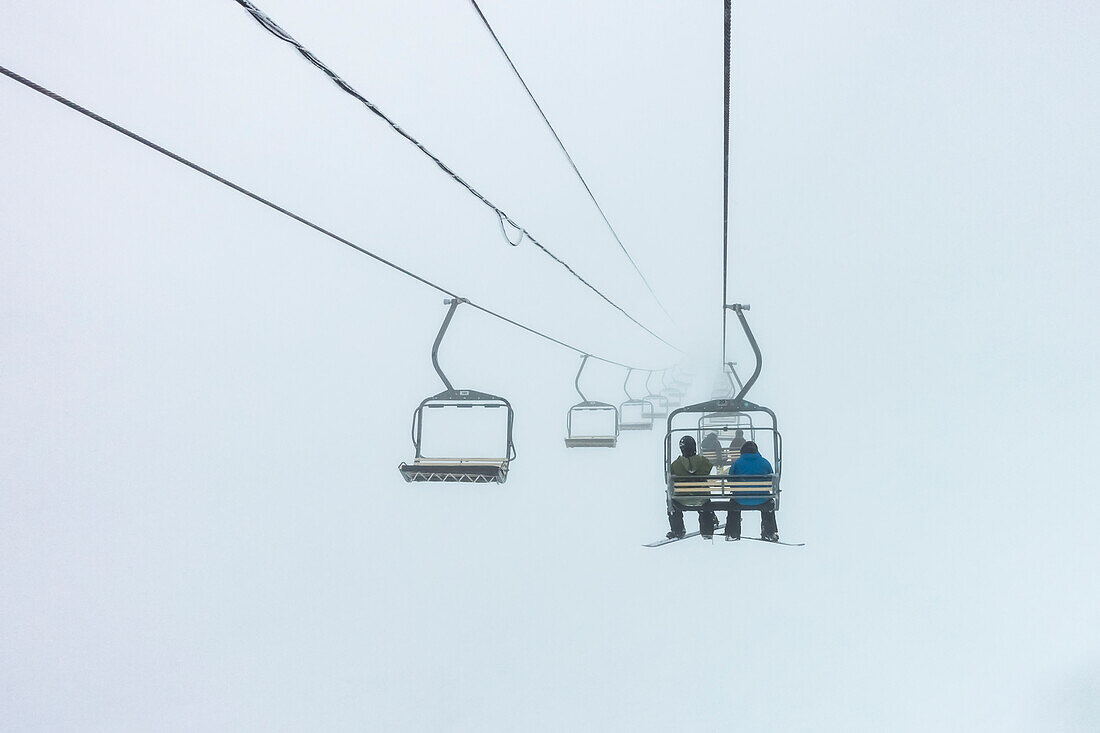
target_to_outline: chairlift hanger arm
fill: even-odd
[[[453,392],[454,388],[440,367],[438,360],[438,350],[444,336],[458,307],[462,303],[467,301],[462,298],[451,298],[443,300],[443,303],[450,306],[434,342],[432,352],[432,361],[435,370],[449,392]]]
[[[582,402],[588,402],[579,385],[579,379],[589,357],[589,354],[584,354],[575,379],[575,388],[581,398]]]
[[[632,367],[627,367],[628,371],[624,380],[624,392],[626,395],[628,400],[635,400],[629,393],[628,388],[629,379],[632,373],[633,369]]]
[[[725,308],[735,312],[742,326],[744,332],[753,350],[755,356],[756,362],[755,370],[749,379],[744,384],[734,399],[737,400],[742,400],[758,378],[762,367],[762,356],[757,342],[745,317],[744,312],[750,309],[750,305],[734,304],[728,304]]]
[[[736,362],[727,362],[727,366],[729,367],[729,371],[727,374],[727,378],[730,382],[731,388],[731,394],[743,387],[743,384],[735,368]],[[734,385],[734,381],[736,381],[736,386]]]

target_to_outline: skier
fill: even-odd
[[[695,439],[688,435],[684,435],[678,443],[682,455],[671,464],[671,476],[676,477],[705,476],[710,474],[713,464],[707,458],[697,455]],[[672,502],[667,513],[671,530],[665,536],[670,539],[684,537],[686,533],[682,510]],[[716,515],[710,510],[704,509],[699,512],[700,534],[705,538],[713,537],[713,532],[718,523]]]
[[[743,446],[746,442],[746,441],[743,435],[744,431],[741,429],[736,429],[735,436],[731,441],[729,447],[729,452],[731,457],[734,455],[739,455]]]
[[[779,538],[775,515],[775,504],[773,499],[742,498],[736,500],[731,498],[725,529],[725,540],[730,541],[740,540],[741,531],[741,507],[761,511],[761,538],[767,541],[777,542]],[[741,447],[741,455],[729,470],[729,475],[769,475],[773,473],[772,465],[761,455],[755,442],[747,441]]]
[[[715,455],[719,462],[724,462],[723,458],[723,448],[716,432],[711,431],[702,440],[699,446],[700,450],[705,453],[711,453]]]

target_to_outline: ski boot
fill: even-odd
[[[714,531],[719,523],[717,517],[713,511],[700,512],[700,535],[705,539],[712,539]]]

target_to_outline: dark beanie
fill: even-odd
[[[746,454],[755,453],[759,453],[758,447],[756,443],[752,441],[746,441],[741,447],[740,451],[742,455]]]

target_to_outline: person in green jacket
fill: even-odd
[[[707,458],[698,455],[694,438],[689,435],[685,435],[680,439],[679,446],[681,454],[671,465],[671,476],[705,476],[710,474],[713,464]],[[670,539],[678,537],[684,537],[686,533],[682,510],[674,503],[670,503],[668,511],[670,530],[666,537]],[[700,534],[705,537],[711,537],[718,522],[714,511],[702,510],[699,512]]]

